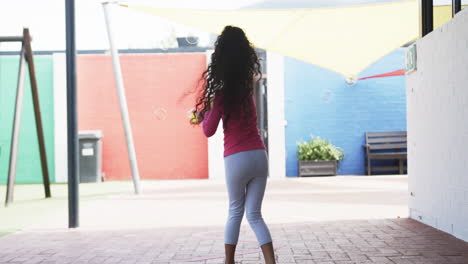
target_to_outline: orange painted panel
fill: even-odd
[[[208,164],[207,141],[199,127],[194,127],[189,124],[186,112],[193,107],[195,98],[193,93],[183,96],[195,88],[206,64],[206,58],[204,53],[174,53],[170,54],[133,54],[120,56],[130,118],[134,139],[140,175],[141,179],[208,179]],[[131,180],[130,166],[127,154],[125,136],[121,119],[110,55],[79,55],[78,60],[78,116],[80,130],[103,130],[103,170],[108,180]]]

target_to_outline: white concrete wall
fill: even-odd
[[[53,55],[54,69],[53,73],[54,77],[54,133],[55,155],[55,182],[67,182],[68,176],[67,144],[67,112],[66,81],[66,58],[65,53],[57,53]]]
[[[273,178],[281,178],[286,176],[286,158],[285,135],[285,129],[286,123],[285,119],[284,96],[284,56],[271,52],[267,51],[267,90],[268,126],[269,161],[269,175]]]
[[[468,8],[461,12],[451,21],[422,39],[417,41],[417,71],[407,75],[408,148],[408,166],[410,199],[409,204],[409,211],[410,217],[444,231],[468,242]]]
[[[209,179],[225,180],[224,159],[224,142],[223,123],[221,119],[218,127],[216,133],[212,137],[208,138],[208,153]],[[211,60],[211,55],[214,51],[209,49],[206,53],[206,59],[207,67]]]
[[[208,138],[208,157],[209,175],[209,179],[223,180],[225,179],[224,160],[224,142],[223,125],[221,121],[216,132],[212,137]]]

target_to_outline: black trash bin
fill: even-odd
[[[99,129],[95,131],[80,131],[78,136],[79,140],[79,173],[80,183],[98,182],[102,181],[102,173],[101,169],[102,159],[102,133]]]

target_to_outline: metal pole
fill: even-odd
[[[18,78],[16,99],[14,116],[13,123],[13,130],[11,142],[10,156],[8,177],[7,184],[7,190],[5,206],[8,206],[13,200],[13,194],[14,186],[16,175],[16,168],[18,149],[18,143],[22,111],[22,108],[24,89],[25,59],[25,46],[23,42],[22,48],[20,54],[19,73]]]
[[[22,42],[23,40],[23,36],[3,36],[5,37],[0,37],[0,42]]]
[[[28,61],[29,76],[33,101],[34,110],[36,125],[36,129],[39,146],[40,155],[44,189],[46,198],[50,198],[51,196],[50,186],[49,171],[47,161],[47,154],[45,144],[44,129],[43,129],[40,105],[39,93],[35,71],[35,66],[33,57],[33,53],[31,45],[31,37],[29,31],[26,27],[24,30],[24,43],[26,51],[25,56],[27,63]]]
[[[421,33],[421,37],[423,37],[429,33],[433,31],[433,0],[421,0],[419,1],[420,5],[420,9]]]
[[[65,0],[66,24],[66,46],[67,78],[67,112],[68,158],[68,200],[69,222],[69,228],[75,228],[79,226],[79,195],[78,160],[77,109],[76,86],[76,57],[75,34],[75,14],[74,10],[75,2],[74,0]]]
[[[461,12],[461,0],[452,0],[452,17],[454,17],[460,10]]]
[[[131,167],[133,182],[134,184],[135,194],[140,194],[140,180],[133,140],[132,132],[129,117],[125,94],[125,92],[123,80],[118,52],[113,39],[113,34],[111,26],[110,11],[109,11],[111,3],[107,2],[103,2],[103,7],[105,19],[109,42],[112,58],[116,84],[119,98],[121,114],[125,131],[127,146],[128,153]]]

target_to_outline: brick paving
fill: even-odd
[[[300,263],[341,264],[360,263],[397,263],[401,264],[460,263],[468,264],[468,244],[450,235],[410,219],[359,220],[315,222],[296,224],[280,224],[270,225],[279,264]],[[68,229],[24,231],[0,238],[0,263],[120,263],[165,263],[169,264],[182,263],[199,263],[208,264],[223,263],[223,230],[219,227],[185,227],[181,228],[114,230],[105,231],[80,229],[72,230]],[[243,225],[236,258],[237,263],[248,264],[264,263],[258,247],[254,235],[247,225]]]
[[[53,199],[44,201],[41,193],[32,195],[32,189],[42,190],[39,185],[18,185],[14,204],[7,208],[0,208],[0,229],[21,231],[0,237],[0,263],[150,263],[183,264],[197,263],[210,264],[223,263],[223,227],[227,214],[227,196],[224,182],[210,180],[206,181],[142,181],[143,194],[138,196],[133,195],[131,182],[112,182],[80,185],[80,229],[67,229],[67,212],[66,185],[52,185]],[[328,177],[269,180],[263,206],[263,215],[271,230],[279,264],[306,263],[334,264],[365,263],[406,263],[423,264],[468,263],[468,243],[416,221],[407,218],[408,206],[407,176],[372,177],[338,176]],[[253,233],[244,218],[236,258],[237,263],[246,264],[264,263]],[[22,223],[15,226],[15,221]]]

